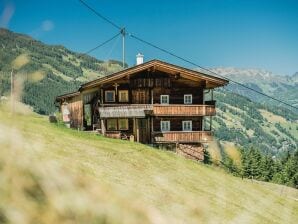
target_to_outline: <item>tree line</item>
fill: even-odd
[[[273,156],[267,155],[262,154],[259,149],[253,148],[244,148],[240,149],[241,155],[241,165],[237,166],[231,158],[225,154],[222,158],[221,164],[224,168],[226,170],[234,175],[239,177],[281,184],[288,186],[293,187],[298,189],[298,149],[292,153],[286,152],[281,159],[277,159]],[[207,162],[210,162],[210,159],[206,159]],[[208,155],[212,162],[212,159],[208,153]]]

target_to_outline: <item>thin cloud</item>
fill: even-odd
[[[29,35],[34,36],[32,37],[38,38],[42,36],[47,32],[48,32],[52,31],[55,27],[55,25],[53,21],[49,20],[44,20],[39,27],[29,33]]]
[[[43,31],[47,32],[53,30],[55,26],[53,22],[50,20],[45,20],[44,22],[43,20],[41,27]]]
[[[7,28],[12,17],[15,11],[15,7],[12,3],[8,3],[4,8],[1,14],[0,21],[0,27],[2,27]]]

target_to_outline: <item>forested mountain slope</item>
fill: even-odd
[[[57,46],[47,45],[26,35],[14,33],[8,30],[0,28],[0,96],[9,94],[10,88],[10,74],[12,69],[14,69],[15,80],[21,80],[23,89],[21,98],[23,102],[32,106],[36,112],[43,114],[53,113],[55,111],[54,100],[56,96],[68,92],[74,91],[84,82],[118,71],[122,69],[120,61],[101,61],[89,56],[73,52],[62,46]]]
[[[254,147],[260,149],[263,153],[271,155],[278,155],[288,151],[293,152],[298,146],[298,115],[290,110],[278,107],[258,103],[240,95],[224,90],[222,91],[217,91],[215,95],[217,102],[217,115],[215,118],[213,123],[215,131],[215,135],[218,140],[231,142],[241,147]]]

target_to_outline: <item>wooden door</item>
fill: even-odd
[[[148,142],[149,144],[148,133],[148,123],[147,119],[143,118],[144,119],[138,119],[138,123],[139,135],[139,142],[147,144]]]
[[[133,90],[132,93],[132,103],[135,104],[148,104],[150,100],[149,95],[149,90],[147,89],[142,89],[138,90]]]

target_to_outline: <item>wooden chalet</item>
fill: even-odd
[[[210,141],[212,137],[212,118],[215,114],[215,102],[213,99],[213,89],[228,84],[227,80],[171,64],[158,60],[152,60],[104,77],[86,83],[81,86],[77,92],[61,95],[56,98],[65,121],[70,123],[70,127],[82,130],[97,130],[103,135],[109,137],[123,139],[128,139],[146,144],[161,145],[159,144],[175,145],[176,149],[178,148],[182,154],[198,159],[202,159],[202,155],[201,151],[196,149],[202,149],[202,143]],[[199,151],[201,152],[196,156],[192,156]],[[208,94],[209,100],[205,99]]]

